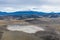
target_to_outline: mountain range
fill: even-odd
[[[49,13],[43,12],[31,11],[17,11],[15,12],[10,12],[12,13],[8,12],[10,13],[4,12],[0,12],[0,16],[7,16],[20,17],[25,17],[29,18],[34,17],[32,18],[37,17],[37,18],[44,17],[55,18],[60,17],[60,13],[56,13],[52,12]]]

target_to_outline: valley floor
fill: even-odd
[[[20,25],[24,25],[22,26],[27,25],[32,25],[44,28],[46,31],[51,31],[55,32],[55,31],[60,35],[60,18],[38,18],[36,19],[31,19],[27,20],[29,19],[21,20],[12,20],[8,21],[4,20],[0,20],[0,33],[1,37],[0,35],[0,40],[42,40],[42,39],[34,35],[32,34],[34,33],[30,34],[25,32],[19,31],[11,31],[7,29],[7,26],[10,25],[17,25],[15,24]],[[58,37],[60,38],[60,36]],[[57,38],[57,40],[58,40],[58,39]]]

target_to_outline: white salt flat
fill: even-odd
[[[36,33],[38,31],[44,31],[44,28],[42,28],[37,26],[31,25],[26,25],[28,26],[24,25],[26,26],[14,25],[8,25],[7,28],[8,30],[13,31],[22,31],[28,33]]]

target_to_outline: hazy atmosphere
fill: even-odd
[[[4,11],[8,12],[12,11],[10,12],[15,11],[19,11],[22,10],[20,11],[25,10],[23,11],[28,10],[38,11],[41,12],[39,11],[46,12],[60,12],[60,0],[0,0],[0,11]]]
[[[0,0],[0,40],[60,40],[60,0]]]

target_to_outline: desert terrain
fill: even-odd
[[[60,40],[60,18],[39,18],[33,19],[35,18],[29,18],[31,19],[18,20],[7,20],[9,21],[5,20],[0,20],[0,40]],[[32,25],[43,28],[44,29],[46,30],[44,31],[38,31],[35,33],[28,33],[21,31],[16,31],[18,30],[12,31],[7,29],[8,25],[20,25],[25,26],[28,25]],[[20,27],[21,27],[22,26],[20,26]],[[47,37],[47,35],[48,35],[48,36]],[[49,35],[50,35],[50,36],[49,37]],[[46,38],[45,39],[45,37],[46,37]],[[48,37],[50,38],[47,38]],[[51,39],[51,37],[52,37],[52,38]]]

